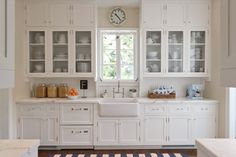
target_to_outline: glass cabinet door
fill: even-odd
[[[91,31],[76,31],[75,34],[76,48],[75,54],[76,52],[76,63],[75,65],[76,73],[89,73],[91,72],[92,62],[92,52],[91,35]]]
[[[29,72],[32,73],[45,73],[45,63],[46,59],[45,50],[45,31],[29,31],[29,35],[28,39],[29,45]]]
[[[184,35],[183,31],[169,31],[168,34],[168,72],[171,73],[178,73],[183,72],[183,62],[184,54],[183,56],[184,46]]]
[[[190,46],[190,72],[198,73],[202,73],[205,72],[205,58],[206,40],[206,31],[191,31],[190,34],[191,43]]]
[[[53,31],[52,34],[52,40],[53,44],[52,47],[52,51],[53,63],[52,61],[53,67],[53,73],[68,73],[69,69],[69,46],[68,35],[68,31]]]
[[[162,58],[162,39],[162,32],[160,31],[147,31],[146,34],[146,67],[145,72],[152,73],[160,73],[162,68],[161,66],[163,65],[161,64]]]

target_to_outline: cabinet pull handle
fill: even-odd
[[[84,133],[88,133],[88,130],[85,130]]]
[[[82,110],[87,111],[88,111],[88,108],[85,108]]]

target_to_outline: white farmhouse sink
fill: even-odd
[[[139,105],[137,101],[138,100],[126,98],[115,98],[113,99],[104,99],[99,102],[99,115],[103,117],[116,117],[129,116],[127,117],[134,116],[138,116],[139,112]]]

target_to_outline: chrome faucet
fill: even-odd
[[[115,92],[115,88],[113,88],[113,98],[115,98],[115,93],[119,94],[120,92],[120,81],[118,81],[117,89],[118,87],[117,92]],[[124,98],[124,89],[123,87],[122,94],[122,98]]]

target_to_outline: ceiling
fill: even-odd
[[[134,7],[138,7],[140,3],[141,0],[97,0],[97,3],[98,7],[106,7],[117,6],[121,6]]]

